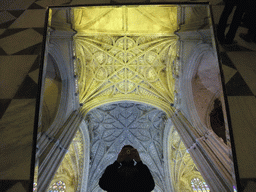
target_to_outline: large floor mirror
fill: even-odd
[[[116,160],[120,151],[124,145],[131,145],[138,150],[141,160],[149,169],[155,183],[154,192],[228,192],[237,191],[235,162],[227,110],[217,50],[216,49],[211,12],[209,4],[146,4],[144,5],[114,5],[63,7],[49,7],[47,14],[44,52],[43,56],[41,93],[38,103],[40,107],[38,115],[37,146],[34,182],[34,191],[45,192],[102,192],[98,182],[106,168]]]

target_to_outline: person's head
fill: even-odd
[[[126,145],[124,146],[123,146],[122,150],[127,150],[128,155],[127,156],[124,161],[127,162],[131,162],[133,159],[131,155],[129,150],[135,149],[130,145]]]

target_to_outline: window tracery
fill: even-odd
[[[37,190],[37,183],[35,181],[33,184],[33,192],[35,191],[36,192]]]
[[[51,186],[50,185],[49,192],[66,192],[66,184],[64,182],[60,181],[59,181],[55,183]]]
[[[191,191],[191,181],[193,178],[203,178],[200,173],[198,169],[190,155],[189,152],[182,141],[177,131],[174,126],[171,126],[168,139],[169,147],[168,157],[169,169],[171,180],[172,186],[174,191]],[[201,179],[202,183],[206,182],[202,179]],[[204,192],[208,192],[210,191],[206,191]]]
[[[191,186],[193,190],[193,192],[210,192],[210,190],[208,186],[205,181],[200,180],[202,179],[197,178],[193,178],[191,181]]]

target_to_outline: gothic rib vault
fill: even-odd
[[[163,110],[169,115],[174,98],[174,79],[172,76],[172,65],[176,57],[176,49],[177,37],[174,33],[177,28],[177,10],[176,6],[161,6],[157,7],[149,6],[123,6],[119,8],[108,7],[78,8],[73,9],[74,19],[74,27],[77,33],[74,37],[74,43],[77,60],[79,95],[80,102],[84,104],[84,112],[86,113],[93,108],[103,104],[125,100],[128,101],[142,102],[156,106]],[[159,16],[161,10],[163,13]],[[104,25],[103,21],[108,23]],[[152,29],[147,31],[144,29]]]
[[[179,42],[185,42],[191,45],[191,41],[182,37],[182,29],[180,34],[181,40],[174,33],[178,28],[178,6],[171,5],[141,6],[120,6],[116,7],[108,6],[70,8],[65,10],[54,11],[52,21],[56,25],[52,38],[49,42],[50,48],[58,58],[62,54],[67,57],[74,68],[67,82],[76,81],[76,87],[68,86],[72,96],[74,87],[75,93],[79,98],[80,107],[73,111],[70,120],[67,120],[63,126],[63,136],[67,136],[70,130],[76,130],[79,126],[82,131],[83,139],[80,149],[84,149],[84,159],[82,165],[77,166],[76,162],[80,161],[75,154],[80,153],[78,149],[72,148],[63,161],[65,165],[60,167],[73,167],[76,174],[68,174],[67,181],[74,181],[72,188],[82,191],[98,192],[103,191],[98,187],[97,181],[107,166],[114,161],[123,145],[128,144],[132,145],[139,150],[142,160],[149,166],[156,183],[155,192],[170,191],[191,191],[191,180],[195,177],[203,179],[196,166],[190,156],[197,160],[197,165],[204,174],[211,174],[206,182],[211,181],[211,187],[218,182],[222,185],[215,188],[223,189],[222,181],[212,179],[215,172],[222,164],[229,163],[229,159],[218,164],[218,160],[211,158],[212,149],[217,150],[224,159],[229,152],[214,134],[208,135],[203,132],[207,127],[198,126],[191,121],[190,116],[184,116],[177,106],[182,108],[176,95],[181,93],[177,79],[179,75],[179,63],[185,64],[184,58],[180,59]],[[188,32],[191,36],[195,34],[198,39],[192,41],[210,48],[209,37],[209,29],[203,35],[196,32]],[[60,48],[64,41],[70,43],[67,47],[71,49],[73,44],[73,51],[70,56],[64,51],[59,54],[56,48]],[[70,24],[61,25],[57,22],[56,17],[64,18],[68,15],[72,15],[72,20]],[[66,149],[62,146],[69,146],[67,139],[62,139],[64,144],[55,143],[62,155]],[[65,36],[58,32],[71,26],[76,32],[69,29],[71,33]],[[194,9],[189,6],[186,13],[192,13]],[[218,145],[222,147],[225,153],[214,147]],[[209,168],[208,164],[210,161],[217,164]],[[76,175],[80,172],[84,174],[80,178]],[[53,139],[55,135],[48,137],[51,133],[45,139]],[[223,169],[225,174],[220,173],[223,178],[227,172]],[[71,19],[61,19],[66,22]],[[196,121],[201,122],[195,115]],[[173,124],[169,122],[171,116]],[[81,124],[86,124],[82,129]],[[195,19],[199,23],[203,23],[199,20]],[[73,137],[71,132],[69,139]],[[191,26],[196,27],[192,22]],[[66,36],[71,39],[66,40]],[[87,133],[83,132],[86,128]],[[58,170],[57,174],[62,172]],[[184,142],[180,138],[179,133]],[[45,161],[41,161],[46,165]]]
[[[76,72],[78,79],[79,100],[83,105],[83,113],[86,114],[86,119],[90,135],[90,168],[88,182],[88,191],[101,191],[97,182],[106,167],[115,160],[118,153],[123,145],[130,144],[140,151],[141,157],[151,170],[156,183],[156,191],[166,191],[170,190],[166,183],[166,174],[164,170],[163,149],[165,123],[166,119],[172,115],[174,98],[175,79],[173,75],[178,49],[177,44],[178,38],[174,33],[177,29],[177,6],[165,6],[156,7],[126,6],[118,8],[107,7],[74,9],[74,28],[78,31],[74,38],[74,43],[76,58]],[[169,157],[173,159],[170,172],[178,174],[176,176],[172,175],[172,188],[178,191],[187,188],[191,189],[190,182],[186,175],[185,170],[194,171],[190,176],[201,176],[188,153],[181,152],[182,147],[174,148],[174,135],[170,134],[173,141],[171,150],[173,154],[177,153],[176,157]],[[178,146],[183,144],[177,135]],[[120,20],[116,21],[116,15],[120,15]],[[108,21],[108,25],[103,24]],[[181,167],[185,169],[180,171]],[[186,156],[186,160],[182,159]]]

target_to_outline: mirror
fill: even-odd
[[[236,191],[236,178],[234,160],[232,153],[232,142],[220,69],[213,30],[210,8],[208,4],[161,4],[157,5],[125,5],[115,6],[111,5],[70,7],[49,7],[47,15],[47,26],[45,39],[44,62],[41,72],[42,78],[38,130],[34,191],[84,191],[88,192],[103,191],[98,185],[99,179],[108,165],[112,164],[117,158],[118,154],[124,145],[131,145],[137,149],[144,164],[148,166],[155,182],[155,192],[202,191]]]

